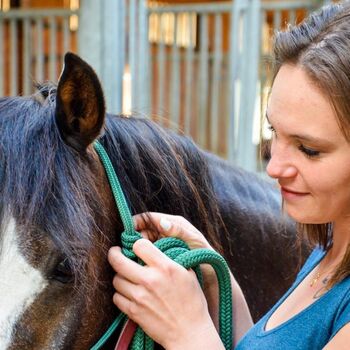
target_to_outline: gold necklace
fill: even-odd
[[[313,281],[311,281],[309,286],[312,287],[317,283],[319,279],[325,272],[322,273],[318,272],[317,272],[316,276],[311,280]],[[328,282],[329,278],[328,274],[322,281],[323,284],[326,284]]]
[[[322,280],[322,284],[325,285],[329,280],[332,273],[334,269],[333,270],[332,264],[331,267],[332,267],[330,270],[329,268],[324,271],[320,273],[319,271],[321,266],[319,264],[318,269],[318,270],[315,277],[313,277],[309,285],[311,288],[317,283],[321,276],[325,275],[326,274],[325,278]]]
[[[315,285],[320,277],[320,273],[318,271],[316,275],[312,280],[313,281],[311,281],[309,286],[312,287]]]

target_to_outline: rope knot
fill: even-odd
[[[122,249],[122,253],[129,258],[133,260],[136,260],[136,256],[132,249],[135,242],[143,237],[142,236],[139,232],[138,232],[134,230],[130,231],[124,230],[121,235]]]

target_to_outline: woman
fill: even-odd
[[[242,292],[232,276],[234,311],[235,347],[239,350],[248,349],[350,349],[350,241],[350,3],[331,5],[313,15],[305,22],[277,35],[275,43],[276,73],[267,110],[267,118],[273,132],[270,161],[267,168],[268,174],[279,182],[285,211],[298,222],[302,231],[315,247],[291,288],[279,302],[254,327]],[[156,341],[167,349],[224,349],[215,327],[215,282],[207,293],[208,306],[193,273],[177,265],[161,253],[147,239],[135,242],[134,251],[148,266],[142,267],[124,257],[118,247],[110,249],[109,260],[117,273],[113,283],[116,289],[113,302],[134,320]],[[211,248],[203,235],[184,219],[159,213],[150,213],[149,216],[135,215],[136,229],[151,240],[159,238],[151,228],[153,223],[162,236],[172,236],[185,240],[191,248]],[[207,279],[213,278],[211,269],[206,267],[205,274]]]

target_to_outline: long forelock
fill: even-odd
[[[53,96],[52,90],[50,96],[47,96],[46,103],[42,103],[35,97],[20,97],[0,99],[0,161],[1,207],[9,209],[25,231],[38,230],[48,234],[61,253],[69,258],[77,279],[81,279],[84,270],[83,266],[87,261],[89,252],[92,247],[93,233],[98,229],[95,222],[93,213],[99,210],[100,196],[88,164],[81,159],[74,150],[64,144],[57,129],[54,115],[55,107]]]

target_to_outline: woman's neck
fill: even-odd
[[[350,221],[348,217],[347,220],[337,221],[333,224],[333,242],[332,247],[327,255],[330,261],[341,261],[345,254],[350,244]]]

